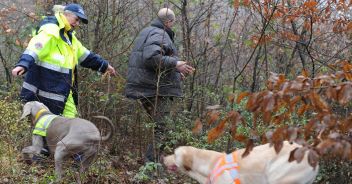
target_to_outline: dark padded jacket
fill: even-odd
[[[140,33],[135,42],[135,44],[129,59],[127,79],[127,83],[125,89],[125,93],[128,98],[139,99],[144,97],[165,96],[171,96],[178,97],[182,96],[181,85],[181,75],[176,69],[176,64],[179,59],[177,56],[177,50],[174,44],[174,32],[170,29],[166,28],[158,18],[152,22],[150,26],[143,29]]]

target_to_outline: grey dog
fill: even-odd
[[[51,123],[47,128],[47,135],[44,137],[47,143],[50,153],[54,155],[55,163],[55,171],[57,176],[57,180],[60,181],[63,173],[62,168],[63,162],[68,159],[77,156],[80,158],[80,173],[87,169],[94,159],[99,149],[100,143],[102,141],[106,141],[112,137],[114,130],[114,126],[110,120],[103,116],[94,116],[98,118],[105,120],[110,130],[105,136],[101,136],[97,127],[91,122],[87,120],[79,118],[67,118],[59,116],[53,119]],[[36,101],[32,101],[25,104],[23,108],[23,112],[21,119],[25,118],[26,116],[31,115],[34,124],[45,115],[52,114],[44,104]],[[24,160],[31,160],[33,155],[39,155],[44,145],[44,140],[42,136],[37,135],[33,135],[32,140],[32,145],[24,148],[22,152]],[[78,182],[80,183],[79,177]]]

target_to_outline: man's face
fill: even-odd
[[[169,20],[165,22],[165,26],[171,29],[173,26],[175,22],[175,20]]]
[[[73,29],[79,26],[80,22],[80,18],[74,14],[70,13],[69,14],[65,14],[66,17],[69,23]]]

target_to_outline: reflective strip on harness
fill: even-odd
[[[48,115],[45,115],[38,120],[36,124],[35,128],[33,132],[33,134],[43,136],[45,137],[46,135],[48,126],[49,126],[53,119],[57,117],[57,115],[53,115],[52,114]]]
[[[237,154],[238,153],[234,152],[233,153],[220,157],[214,168],[210,174],[207,183],[210,184],[214,183],[220,175],[224,173],[226,171],[228,171],[232,179],[234,184],[240,184],[239,176],[238,169],[239,171],[239,166],[237,160]]]
[[[38,90],[38,88],[33,85],[30,84],[26,82],[24,82],[22,87],[28,90],[34,92],[32,93],[36,93],[40,96],[50,99],[62,102],[65,102],[65,96],[53,93],[47,92],[42,90]]]

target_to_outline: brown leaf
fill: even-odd
[[[304,86],[302,82],[294,81],[293,81],[290,83],[289,90],[295,92],[303,90],[303,86]]]
[[[253,120],[252,125],[255,130],[257,127],[257,122],[259,114],[258,112],[254,112],[253,115]]]
[[[317,164],[318,166],[319,157],[318,153],[314,150],[310,149],[308,155],[308,162],[315,170],[316,168]]]
[[[277,154],[280,152],[283,146],[283,141],[277,141],[275,142],[274,143],[274,148]]]
[[[291,101],[290,99],[290,103],[289,101],[291,112],[292,112],[297,103],[302,100],[302,97],[300,96],[295,96]]]
[[[347,85],[343,85],[341,90],[338,93],[338,101],[341,105],[345,105],[349,102],[351,101],[352,97],[352,85],[350,84],[345,84]]]
[[[272,117],[272,113],[270,111],[268,112],[264,112],[263,117],[263,121],[268,124],[269,123],[270,123]]]
[[[301,117],[309,108],[309,104],[303,104],[297,111],[297,115]]]
[[[263,104],[262,104],[264,108],[264,112],[268,112],[273,111],[275,103],[274,93],[269,91],[264,97],[263,100]]]
[[[296,127],[289,127],[287,131],[287,140],[291,142],[293,142],[297,139],[298,135],[298,128]]]
[[[231,127],[231,131],[230,129],[231,133],[230,131],[232,139],[236,139],[235,138],[237,134],[237,126],[232,124]]]
[[[211,143],[213,142],[219,137],[223,134],[225,125],[227,121],[227,118],[224,119],[215,127],[209,131],[208,136],[208,142]]]
[[[331,148],[335,145],[335,141],[329,139],[325,139],[327,140],[324,140],[316,147],[319,154],[322,155],[327,154],[330,149],[331,151]]]
[[[351,129],[352,131],[352,117],[348,117],[350,118],[346,118],[345,120],[341,121],[340,125],[339,123],[340,128],[339,129],[343,132],[341,133],[345,133],[347,134]]]
[[[337,119],[334,115],[328,114],[324,115],[323,116],[321,119],[321,123],[325,125],[330,128],[332,128],[336,125],[338,120]]]
[[[207,124],[210,125],[212,124],[219,119],[220,112],[216,111],[212,111],[208,113],[208,120]]]
[[[298,163],[299,163],[303,160],[305,151],[306,151],[306,148],[302,147],[298,148],[294,153],[294,158],[297,162]]]
[[[313,131],[316,127],[316,126],[318,123],[318,121],[314,119],[312,119],[305,125],[304,130],[305,140],[308,140],[310,136],[313,132]]]
[[[233,139],[239,142],[245,142],[248,138],[248,137],[242,134],[237,134],[237,136],[236,134],[234,138],[233,136]]]
[[[227,116],[231,122],[232,125],[236,126],[238,122],[242,120],[242,116],[236,111],[234,110],[230,110],[228,114],[227,115]]]
[[[341,86],[337,86],[339,87],[329,87],[326,91],[326,96],[330,99],[337,101],[338,101],[338,92],[341,88]]]
[[[325,112],[329,112],[331,111],[330,108],[323,98],[317,93],[315,92],[311,92],[309,95],[309,97],[313,106],[317,111],[323,113],[323,112],[327,113]]]
[[[239,0],[234,0],[234,9],[238,9],[240,4]]]
[[[232,104],[234,101],[235,97],[236,96],[232,93],[228,95],[228,101]]]
[[[274,125],[275,124],[277,125],[281,124],[282,120],[283,122],[283,114],[278,115],[274,116],[272,121]]]
[[[296,150],[297,152],[298,148],[297,146],[295,149],[290,152],[289,160],[287,161],[292,162],[295,160],[295,155],[294,157]]]
[[[308,0],[308,1],[304,3],[304,6],[309,9],[312,9],[316,7],[318,3],[314,0]]]
[[[309,77],[309,74],[307,70],[305,69],[302,70],[302,75],[305,77]]]
[[[251,151],[252,151],[254,147],[254,143],[252,139],[249,139],[246,145],[246,148],[243,154],[242,153],[242,158],[243,158],[249,155]]]
[[[342,157],[345,159],[350,159],[350,157],[352,153],[352,147],[350,143],[346,141],[345,143],[344,141],[344,148]]]
[[[197,118],[195,122],[195,125],[193,129],[192,130],[193,134],[197,134],[201,133],[202,129],[203,126],[201,120],[200,122],[200,118]]]
[[[335,74],[337,79],[344,79],[345,77],[345,75],[343,71],[337,71]]]
[[[242,100],[244,98],[250,95],[250,93],[248,92],[243,92],[239,94],[236,100],[236,103],[239,104]]]
[[[257,111],[257,110],[260,106],[261,100],[260,102],[259,93],[256,93],[251,95],[250,96],[248,100],[246,105],[246,109],[251,112],[253,112]]]
[[[16,38],[15,43],[17,46],[21,46],[21,43],[19,39],[17,39]]]
[[[281,142],[285,139],[283,138],[286,137],[286,131],[284,127],[280,127],[276,129],[273,134],[272,139],[274,143],[277,142]]]
[[[332,85],[334,84],[334,80],[335,76],[331,75],[321,75],[318,77],[314,79],[320,84],[318,85]]]
[[[352,68],[352,64],[351,64],[347,61],[345,61],[342,67],[343,71],[344,71],[345,77],[347,80],[352,81],[352,72],[351,74]]]

